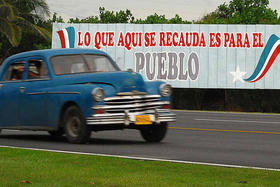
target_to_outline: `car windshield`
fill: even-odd
[[[81,55],[77,54],[79,55],[65,55],[55,56],[50,59],[53,69],[53,70],[56,75],[71,74],[82,73],[103,72],[111,72],[118,71],[118,70],[111,62],[106,56],[98,55],[90,55],[92,54]]]

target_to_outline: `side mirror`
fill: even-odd
[[[137,72],[133,71],[134,70],[130,68],[126,70],[128,71],[127,72],[131,73],[132,75],[136,75],[136,73]]]

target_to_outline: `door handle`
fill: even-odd
[[[23,93],[25,92],[26,88],[24,87],[20,87],[20,92]]]

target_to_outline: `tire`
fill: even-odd
[[[61,127],[59,130],[53,131],[48,131],[48,133],[52,136],[58,136],[56,137],[61,136],[64,134],[64,131]]]
[[[68,108],[67,109],[64,114],[64,131],[66,135],[67,139],[70,143],[86,143],[88,140],[91,134],[91,132],[89,128],[86,124],[85,119],[81,113],[81,111],[76,106],[72,106]]]
[[[158,142],[162,141],[166,134],[167,133],[168,125],[167,123],[162,123],[158,125],[148,126],[150,127],[145,127],[142,129],[140,129],[141,135],[145,141],[146,140],[148,142]]]

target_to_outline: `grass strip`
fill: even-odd
[[[279,186],[280,182],[280,172],[274,171],[234,168],[218,167],[210,166],[187,164],[172,163],[155,161],[146,161],[107,157],[58,153],[10,148],[0,148],[0,186],[84,186],[104,186],[108,187],[125,186],[157,186],[161,187],[166,186],[248,186]]]

